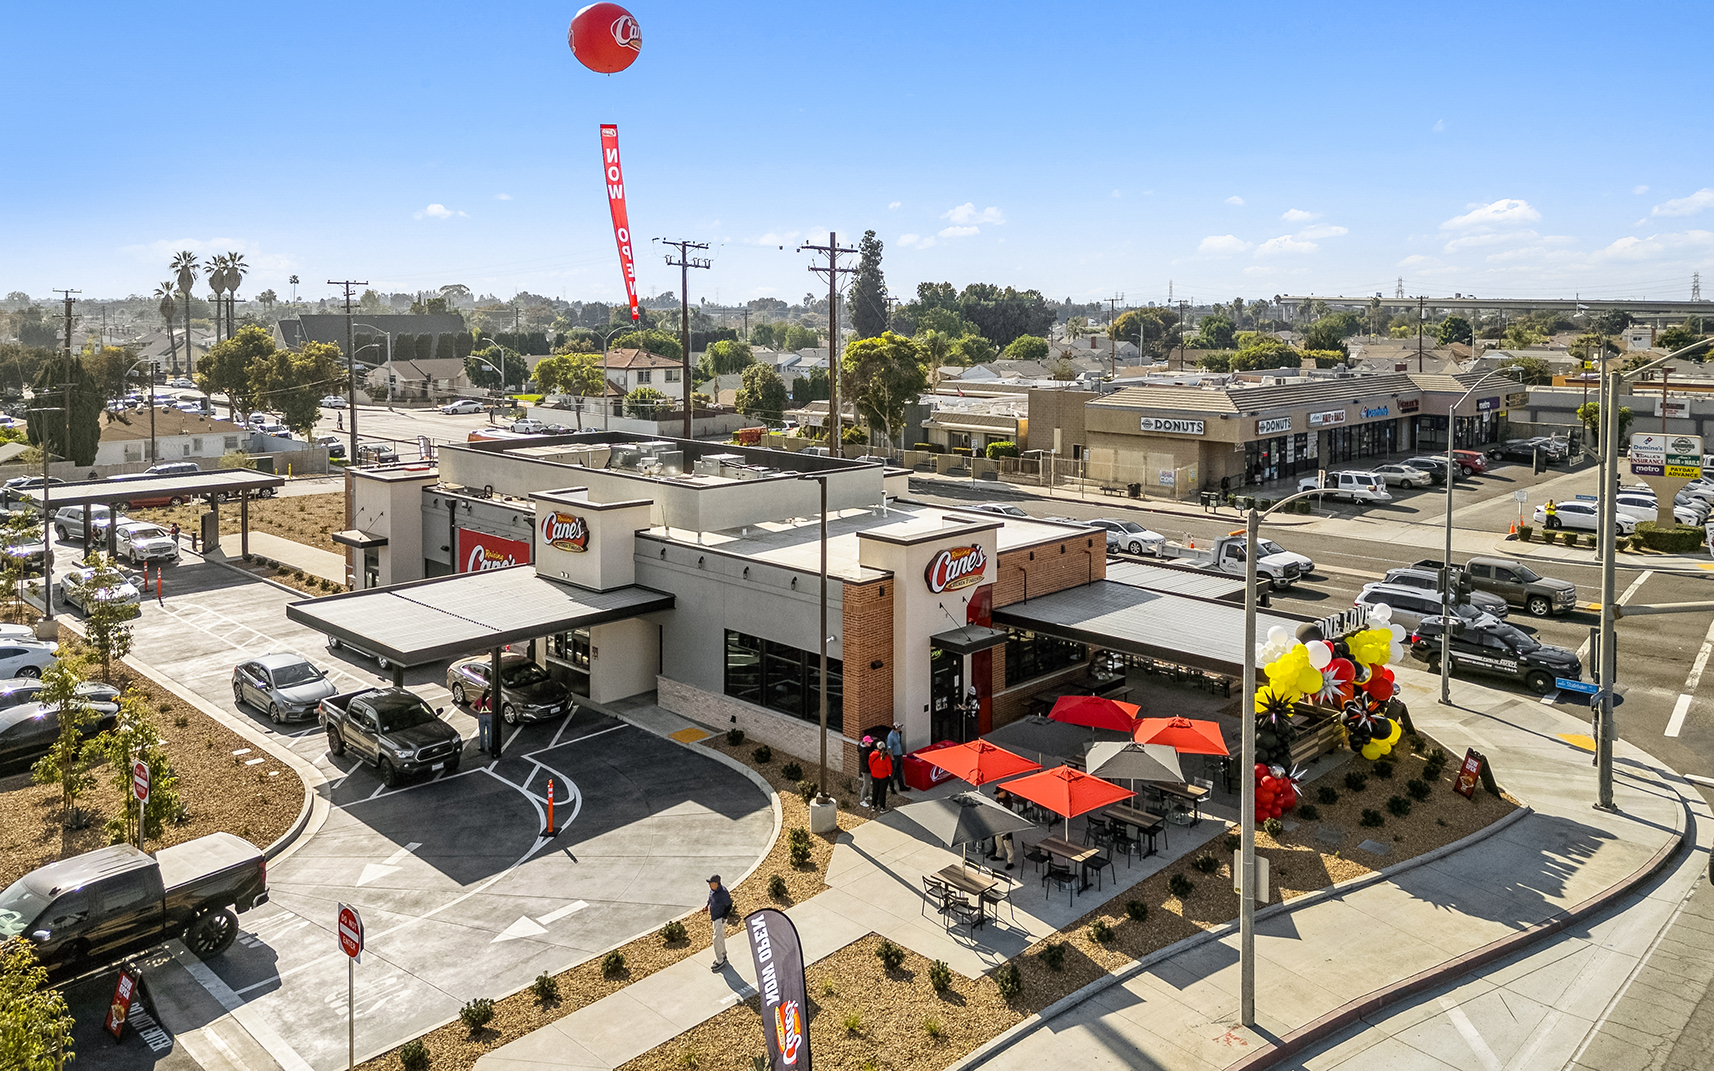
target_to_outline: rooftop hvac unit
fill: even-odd
[[[643,455],[634,445],[627,444],[614,447],[611,457],[610,467],[620,469],[636,469]]]
[[[681,474],[685,467],[684,454],[681,449],[662,450],[653,456],[660,466],[662,474],[670,476]]]

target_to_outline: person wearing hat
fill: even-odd
[[[710,970],[717,973],[727,965],[725,942],[726,918],[732,907],[732,900],[729,892],[723,887],[719,874],[713,874],[707,880],[709,891],[707,909],[711,920],[712,942],[714,961]]]
[[[871,777],[871,801],[876,812],[885,811],[888,786],[893,773],[892,759],[884,744],[877,744],[870,753],[868,759],[868,766]]]
[[[875,746],[874,738],[868,734],[861,739],[858,758],[860,789],[860,806],[870,808],[873,791],[869,760]]]
[[[895,792],[903,792],[906,787],[904,780],[903,765],[904,749],[901,726],[895,722],[886,736],[886,746],[891,758],[893,769],[891,788]]]

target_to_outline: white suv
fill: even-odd
[[[1356,502],[1387,502],[1393,500],[1384,479],[1375,473],[1363,471],[1328,472],[1325,486],[1319,483],[1315,475],[1307,476],[1300,480],[1298,487],[1299,491],[1324,490],[1336,497]]]

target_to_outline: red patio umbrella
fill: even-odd
[[[919,754],[920,759],[976,786],[1018,774],[1041,769],[1040,764],[983,740],[980,739]]]
[[[1105,780],[1063,765],[1040,773],[1007,782],[1004,787],[1007,792],[1036,803],[1066,818],[1066,836],[1069,840],[1069,818],[1121,801],[1134,795],[1131,791]]]
[[[1134,731],[1140,706],[1098,696],[1084,695],[1067,695],[1057,699],[1049,716],[1053,720],[1098,729],[1108,729],[1128,733]]]
[[[1230,754],[1217,723],[1176,717],[1143,719],[1136,726],[1133,735],[1137,743],[1167,744],[1181,753],[1226,756]]]

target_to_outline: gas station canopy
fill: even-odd
[[[174,496],[190,499],[211,494],[234,495],[283,486],[286,478],[274,474],[244,469],[206,471],[193,474],[164,475],[135,479],[101,480],[50,485],[46,492],[49,504],[52,508],[92,505],[110,505],[135,499],[150,499]],[[43,496],[43,488],[11,491],[11,497],[39,504]]]

